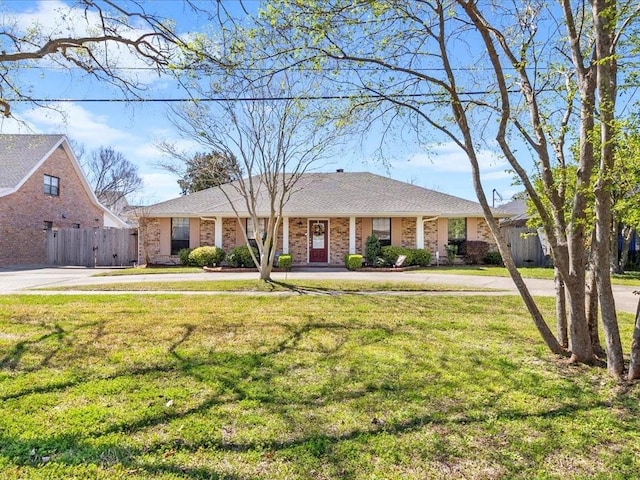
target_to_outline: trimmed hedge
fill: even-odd
[[[178,251],[178,256],[180,260],[180,263],[185,266],[190,266],[194,265],[190,262],[189,256],[193,249],[189,248],[183,248]]]
[[[430,251],[423,249],[414,249],[412,252],[412,265],[417,265],[423,267],[430,266],[431,262],[432,255]]]
[[[346,268],[351,271],[354,271],[362,267],[363,260],[363,256],[358,254],[345,254],[344,259]]]
[[[394,266],[400,254],[407,256],[402,266],[429,266],[431,262],[431,252],[423,249],[413,249],[405,247],[393,246],[386,246],[381,248],[381,256],[384,260],[385,266]]]
[[[278,267],[283,269],[287,271],[290,271],[292,266],[293,260],[293,259],[291,254],[283,254],[278,257]]]
[[[237,247],[233,248],[227,256],[227,262],[230,266],[238,268],[252,268],[256,267],[252,257],[249,251],[249,247],[244,245]],[[257,248],[252,248],[257,258],[259,255]]]
[[[206,266],[211,267],[220,265],[226,256],[225,252],[221,249],[214,246],[202,246],[191,251],[188,257],[190,264],[202,267]]]
[[[484,263],[490,265],[502,265],[502,259],[500,253],[497,251],[489,251],[484,255],[483,260]]]

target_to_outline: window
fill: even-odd
[[[48,175],[44,175],[44,193],[48,195],[55,196],[59,196],[59,179],[60,178]]]
[[[246,220],[246,229],[247,237],[249,241],[250,245],[257,248],[256,238],[252,220],[250,218]],[[265,231],[265,218],[258,218],[257,221],[260,234],[264,237]]]
[[[448,218],[448,244],[458,246],[458,253],[461,254],[460,247],[462,243],[466,240],[467,235],[466,218]]]
[[[53,228],[53,222],[51,221],[44,221],[44,227],[43,225],[44,230],[52,230]]]
[[[380,245],[383,246],[391,245],[391,218],[372,218],[372,233],[377,236],[380,242]]]
[[[73,223],[72,226],[72,228],[76,229],[80,229],[80,224],[78,223]]]
[[[190,238],[189,240],[190,226],[190,218],[179,217],[179,218],[171,218],[171,255],[177,255],[180,250],[184,248],[189,248]]]

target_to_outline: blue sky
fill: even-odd
[[[0,119],[0,133],[64,133],[71,139],[83,144],[88,152],[103,146],[111,146],[137,165],[144,182],[144,190],[129,201],[147,204],[159,202],[179,195],[176,176],[158,167],[158,162],[165,159],[156,146],[160,141],[174,142],[186,150],[200,150],[191,141],[180,138],[175,128],[167,118],[168,106],[162,103],[144,104],[70,102],[56,104],[50,109],[30,104],[12,104],[15,119]],[[448,143],[428,145],[403,145],[387,150],[397,152],[395,157],[388,156],[386,165],[381,164],[369,151],[373,151],[377,141],[375,131],[369,138],[365,137],[362,148],[357,144],[332,162],[321,167],[321,171],[331,171],[340,167],[350,171],[369,171],[475,201],[468,161],[458,148]],[[72,99],[105,98],[122,98],[119,91],[94,82],[78,71],[71,75],[56,69],[48,62],[39,62],[36,69],[27,69],[19,73],[21,88],[29,89],[35,97]],[[12,19],[24,28],[38,24],[43,31],[58,28],[59,8],[65,8],[64,2],[57,0],[23,2],[13,1],[0,4],[0,19],[5,24]],[[490,201],[494,188],[506,199],[520,189],[513,185],[506,162],[487,150],[480,152],[483,183]],[[207,28],[192,15],[186,15],[179,1],[165,0],[151,4],[161,13],[176,20],[178,32],[185,35]],[[146,95],[154,97],[184,97],[184,93],[170,80],[145,71],[135,71],[148,88]],[[136,60],[123,55],[122,64],[136,66]],[[82,20],[77,20],[75,28],[82,29]]]

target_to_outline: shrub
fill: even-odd
[[[376,264],[376,260],[381,254],[381,246],[378,237],[374,234],[370,234],[367,238],[365,246],[365,259],[368,265],[372,266]]]
[[[227,256],[227,262],[230,266],[240,268],[240,267],[251,268],[256,267],[254,262],[249,251],[249,247],[245,245],[233,248]],[[257,259],[258,255],[258,248],[252,247]]]
[[[413,265],[413,250],[409,248],[396,246],[385,246],[381,248],[381,252],[380,256],[384,259],[385,264],[391,266],[395,265],[396,261],[400,255],[404,255],[407,257],[403,265],[406,266]]]
[[[278,267],[283,269],[287,271],[290,271],[292,266],[293,259],[291,254],[283,254],[278,257]]]
[[[464,242],[464,255],[465,263],[470,264],[477,264],[481,262],[484,257],[488,252],[490,247],[488,243],[483,241],[468,241],[468,240]]]
[[[363,260],[363,256],[358,254],[345,254],[344,259],[345,261],[345,265],[348,270],[354,271],[362,267]]]
[[[450,245],[449,244],[445,245],[446,255],[447,253],[447,259],[450,265],[453,265],[455,259],[458,252],[458,246],[454,244]]]
[[[189,266],[193,265],[190,261],[189,256],[193,249],[189,248],[183,248],[178,251],[178,256],[181,264],[185,266]]]
[[[490,265],[502,265],[502,259],[500,253],[497,251],[489,251],[484,255],[483,259],[483,263]]]
[[[413,249],[412,252],[412,265],[416,265],[424,267],[431,265],[431,252],[427,250],[423,249]]]
[[[225,257],[225,252],[221,249],[214,246],[202,246],[191,251],[188,258],[190,263],[201,267],[208,266],[208,267],[220,265]]]

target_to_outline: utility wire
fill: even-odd
[[[9,98],[3,99],[7,102],[52,103],[50,102],[71,103],[175,103],[220,102],[222,103],[231,102],[280,101],[303,100],[347,100],[358,99],[369,100],[393,98],[414,98],[441,97],[446,100],[446,94],[442,93],[416,93],[412,94],[391,94],[387,95],[379,94],[335,95],[301,96],[253,97],[239,97],[235,98],[221,97],[175,98],[133,98],[129,99],[123,98],[61,98],[57,99],[51,98],[33,98],[29,97]],[[458,92],[459,95],[474,96],[496,93],[495,91],[470,91],[466,92]],[[513,90],[509,93],[518,93],[518,90]]]

